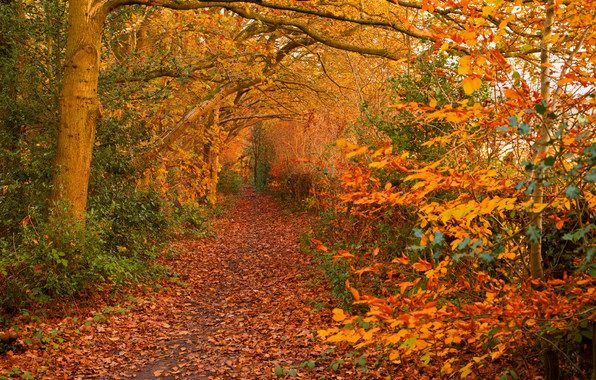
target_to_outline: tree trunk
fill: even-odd
[[[549,133],[552,125],[552,121],[549,116],[550,111],[549,109],[555,105],[550,104],[550,51],[549,40],[551,33],[554,17],[554,0],[547,0],[545,4],[545,16],[540,47],[540,61],[541,65],[540,74],[540,88],[542,100],[545,104],[547,109],[543,114],[542,124],[539,129],[538,139],[535,144],[534,162],[538,162],[543,159],[548,147]],[[532,215],[533,221],[531,225],[538,233],[538,237],[535,242],[530,239],[529,247],[530,269],[532,278],[539,279],[544,279],[544,274],[542,253],[543,218],[542,211]],[[559,358],[556,347],[552,347],[549,342],[543,345],[543,361],[546,380],[556,380],[560,379]],[[537,167],[534,172],[535,189],[533,195],[533,204],[538,205],[544,203],[544,189],[542,168]]]
[[[63,81],[60,99],[60,125],[58,134],[57,153],[54,165],[52,202],[51,206],[54,212],[66,208],[68,216],[83,220],[86,208],[93,147],[95,136],[96,123],[100,115],[101,108],[97,93],[101,42],[105,13],[89,15],[89,0],[70,0],[68,10],[68,26]]]
[[[207,199],[210,205],[215,205],[217,202],[217,189],[219,166],[219,157],[213,144],[211,144],[209,149],[208,158],[209,174],[210,178],[209,182],[208,189]]]
[[[217,189],[219,169],[219,154],[222,141],[221,137],[220,120],[220,105],[219,102],[214,110],[213,115],[211,142],[209,145],[208,160],[210,180],[209,182],[207,199],[210,205],[215,205],[217,201]]]

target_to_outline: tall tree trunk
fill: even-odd
[[[208,159],[210,182],[209,180],[207,199],[210,205],[215,205],[217,201],[217,185],[219,177],[219,154],[222,141],[221,137],[220,118],[220,105],[219,101],[213,112],[212,130],[211,143],[209,143]]]
[[[547,151],[550,131],[552,125],[552,121],[549,116],[550,111],[549,109],[555,105],[550,104],[551,99],[550,88],[550,51],[549,40],[552,28],[554,16],[554,0],[546,0],[545,5],[545,16],[540,47],[540,61],[541,65],[540,74],[540,85],[541,97],[547,109],[542,115],[543,120],[538,131],[539,135],[535,145],[535,158],[534,162],[542,160]],[[532,278],[539,279],[544,279],[544,274],[542,252],[543,218],[542,211],[532,215],[533,222],[531,226],[538,232],[538,237],[534,240],[530,239],[529,247],[530,269]],[[560,379],[559,360],[558,353],[550,342],[543,345],[543,361],[546,380],[556,380]],[[535,189],[533,195],[533,202],[536,206],[544,202],[543,176],[542,168],[537,167],[534,172]]]
[[[217,204],[217,189],[219,166],[219,156],[217,152],[218,148],[213,145],[215,144],[210,144],[209,148],[208,157],[209,175],[210,179],[208,183],[207,200],[211,206]]]
[[[68,25],[63,82],[60,98],[60,125],[58,134],[57,153],[54,166],[52,203],[54,212],[66,206],[69,216],[83,220],[86,208],[93,146],[95,137],[96,123],[100,115],[101,108],[97,93],[102,30],[105,18],[105,13],[90,15],[90,0],[70,0],[68,11]]]

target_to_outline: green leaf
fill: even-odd
[[[517,127],[518,123],[518,120],[516,116],[512,116],[508,118],[509,124],[509,125],[514,128]]]
[[[354,362],[354,364],[358,366],[363,367],[366,365],[366,357],[364,356],[359,356]]]
[[[580,240],[581,239],[592,230],[595,226],[593,224],[589,224],[584,227],[575,231],[565,234],[561,239],[575,242]]]
[[[527,195],[531,195],[534,191],[536,186],[536,182],[532,181],[528,184],[527,188],[524,193]]]
[[[466,237],[465,239],[458,244],[457,249],[460,250],[461,250],[467,247],[471,240],[470,237]]]
[[[565,192],[566,197],[571,198],[571,199],[579,197],[579,196],[581,193],[581,192],[578,187],[572,184],[573,185],[568,186]]]
[[[417,337],[412,337],[403,342],[400,346],[401,347],[409,347],[413,345],[418,339]]]
[[[522,122],[518,127],[518,133],[522,135],[525,135],[529,133],[530,127],[527,123]]]
[[[336,371],[343,365],[344,361],[342,360],[334,360],[330,365],[331,369],[334,371]]]
[[[473,243],[471,247],[472,249],[476,249],[477,247],[482,246],[484,242],[483,243],[483,239],[479,239],[477,240]]]
[[[556,161],[556,157],[552,156],[547,156],[543,161],[544,166],[551,167],[549,166],[553,166]]]
[[[274,369],[274,371],[275,375],[279,377],[284,376],[284,371],[283,367],[279,366],[275,366]]]
[[[547,110],[547,106],[545,101],[544,100],[539,103],[535,105],[535,109],[538,114],[543,115],[545,114]]]
[[[316,367],[316,364],[314,360],[309,360],[304,362],[300,365],[304,368],[313,369]]]

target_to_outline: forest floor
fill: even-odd
[[[120,306],[78,310],[75,317],[38,320],[20,327],[20,338],[30,336],[25,349],[0,356],[0,368],[6,373],[12,369],[15,377],[28,377],[27,370],[36,378],[165,379],[183,378],[198,379],[256,379],[282,377],[317,378],[355,378],[363,376],[345,367],[336,372],[330,371],[328,354],[332,351],[317,339],[315,330],[329,326],[331,322],[329,308],[321,308],[328,300],[320,300],[326,291],[308,255],[300,251],[299,236],[309,226],[305,215],[287,212],[271,197],[245,189],[222,216],[213,221],[214,236],[202,239],[187,238],[173,242],[172,246],[177,254],[164,262],[176,275],[164,281],[160,290],[154,292],[140,291]]]

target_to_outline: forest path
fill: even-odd
[[[275,377],[273,367],[298,366],[316,353],[314,335],[318,317],[307,303],[315,296],[303,285],[309,265],[308,259],[299,249],[299,235],[306,221],[298,215],[283,213],[278,203],[270,197],[245,188],[240,196],[224,216],[214,221],[215,237],[174,242],[173,246],[181,255],[167,264],[179,275],[183,284],[172,291],[155,294],[155,299],[135,309],[132,315],[124,316],[109,335],[96,335],[94,339],[95,348],[88,354],[84,354],[86,363],[96,363],[92,366],[81,365],[71,376],[97,376],[101,378],[132,377],[138,379],[166,378],[223,379],[237,378],[242,379]]]
[[[164,280],[162,291],[140,293],[122,309],[114,307],[85,312],[82,318],[43,321],[23,328],[31,334],[42,330],[48,339],[46,347],[0,357],[0,367],[26,369],[41,379],[258,379],[276,378],[275,367],[279,374],[294,375],[296,370],[301,378],[319,378],[324,368],[302,368],[301,364],[318,357],[325,348],[316,338],[316,328],[330,324],[329,311],[315,312],[309,303],[323,293],[308,283],[314,272],[308,256],[300,252],[299,237],[308,224],[304,216],[284,212],[278,202],[269,196],[245,188],[224,215],[213,221],[216,236],[202,239],[190,238],[171,243],[179,255],[165,262],[179,276]],[[305,367],[314,367],[314,362],[309,362]]]

